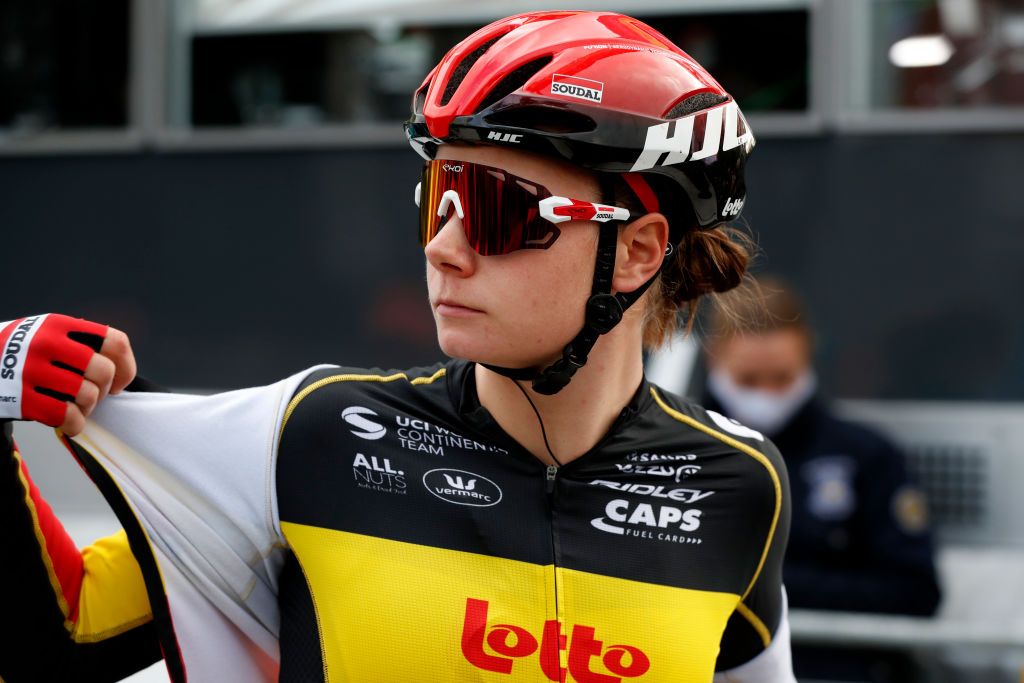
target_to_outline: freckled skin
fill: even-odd
[[[511,368],[546,367],[561,356],[563,348],[583,328],[586,302],[591,293],[599,230],[596,222],[569,221],[559,225],[561,235],[548,250],[527,249],[500,256],[479,256],[468,244],[461,221],[454,215],[425,248],[428,289],[441,349],[450,356]],[[533,392],[528,382],[514,382],[477,364],[475,371],[479,399],[506,432],[545,463],[552,463],[549,446],[563,464],[589,450],[607,431],[642,381],[642,329],[646,296],[629,309],[615,328],[599,338],[583,367],[568,386],[552,397]],[[554,194],[587,201],[600,201],[598,184],[592,174],[558,160],[492,146],[442,146],[436,158],[466,161],[496,167],[543,185]],[[658,272],[664,257],[669,229],[664,215],[655,212],[637,216],[618,226],[618,243],[611,291],[633,292]],[[532,405],[520,394],[520,387],[529,392],[547,430],[547,443]]]
[[[583,326],[583,305],[590,292],[596,252],[597,224],[592,222],[570,222],[560,225],[561,235],[548,250],[529,249],[498,256],[481,257],[468,245],[460,220],[455,215],[425,248],[428,290],[436,322],[439,345],[447,355],[506,366],[517,367],[546,364],[561,356],[562,349]],[[437,156],[503,168],[513,174],[536,181],[555,194],[592,201],[599,200],[596,184],[587,174],[566,165],[514,151],[493,147],[443,146]],[[483,312],[469,317],[446,316],[435,306],[439,300],[447,300]]]

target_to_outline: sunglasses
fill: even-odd
[[[543,186],[498,168],[463,161],[433,160],[425,163],[421,182],[416,185],[415,198],[419,211],[421,245],[425,247],[443,228],[453,210],[462,222],[467,241],[478,254],[485,256],[506,254],[523,249],[548,249],[561,234],[557,224],[567,221],[627,221],[630,214],[626,209],[554,195]]]

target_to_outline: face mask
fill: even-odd
[[[709,374],[708,385],[711,392],[722,405],[727,416],[749,427],[771,436],[777,435],[788,422],[816,391],[817,381],[814,372],[809,369],[800,375],[789,388],[782,392],[773,392],[739,387],[726,371],[715,369]]]

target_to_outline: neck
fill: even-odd
[[[601,337],[591,353],[587,364],[577,372],[570,383],[557,394],[548,396],[534,392],[529,382],[519,383],[531,401],[526,398],[513,380],[476,365],[475,376],[479,400],[503,429],[521,445],[546,464],[567,464],[593,448],[608,431],[635,393],[643,378],[640,336],[618,328]],[[530,401],[536,406],[537,414],[531,406]],[[537,413],[543,422],[543,431]]]

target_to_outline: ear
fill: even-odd
[[[620,229],[612,287],[615,292],[633,292],[658,272],[664,259],[669,233],[668,221],[662,213],[652,212],[638,218]]]

